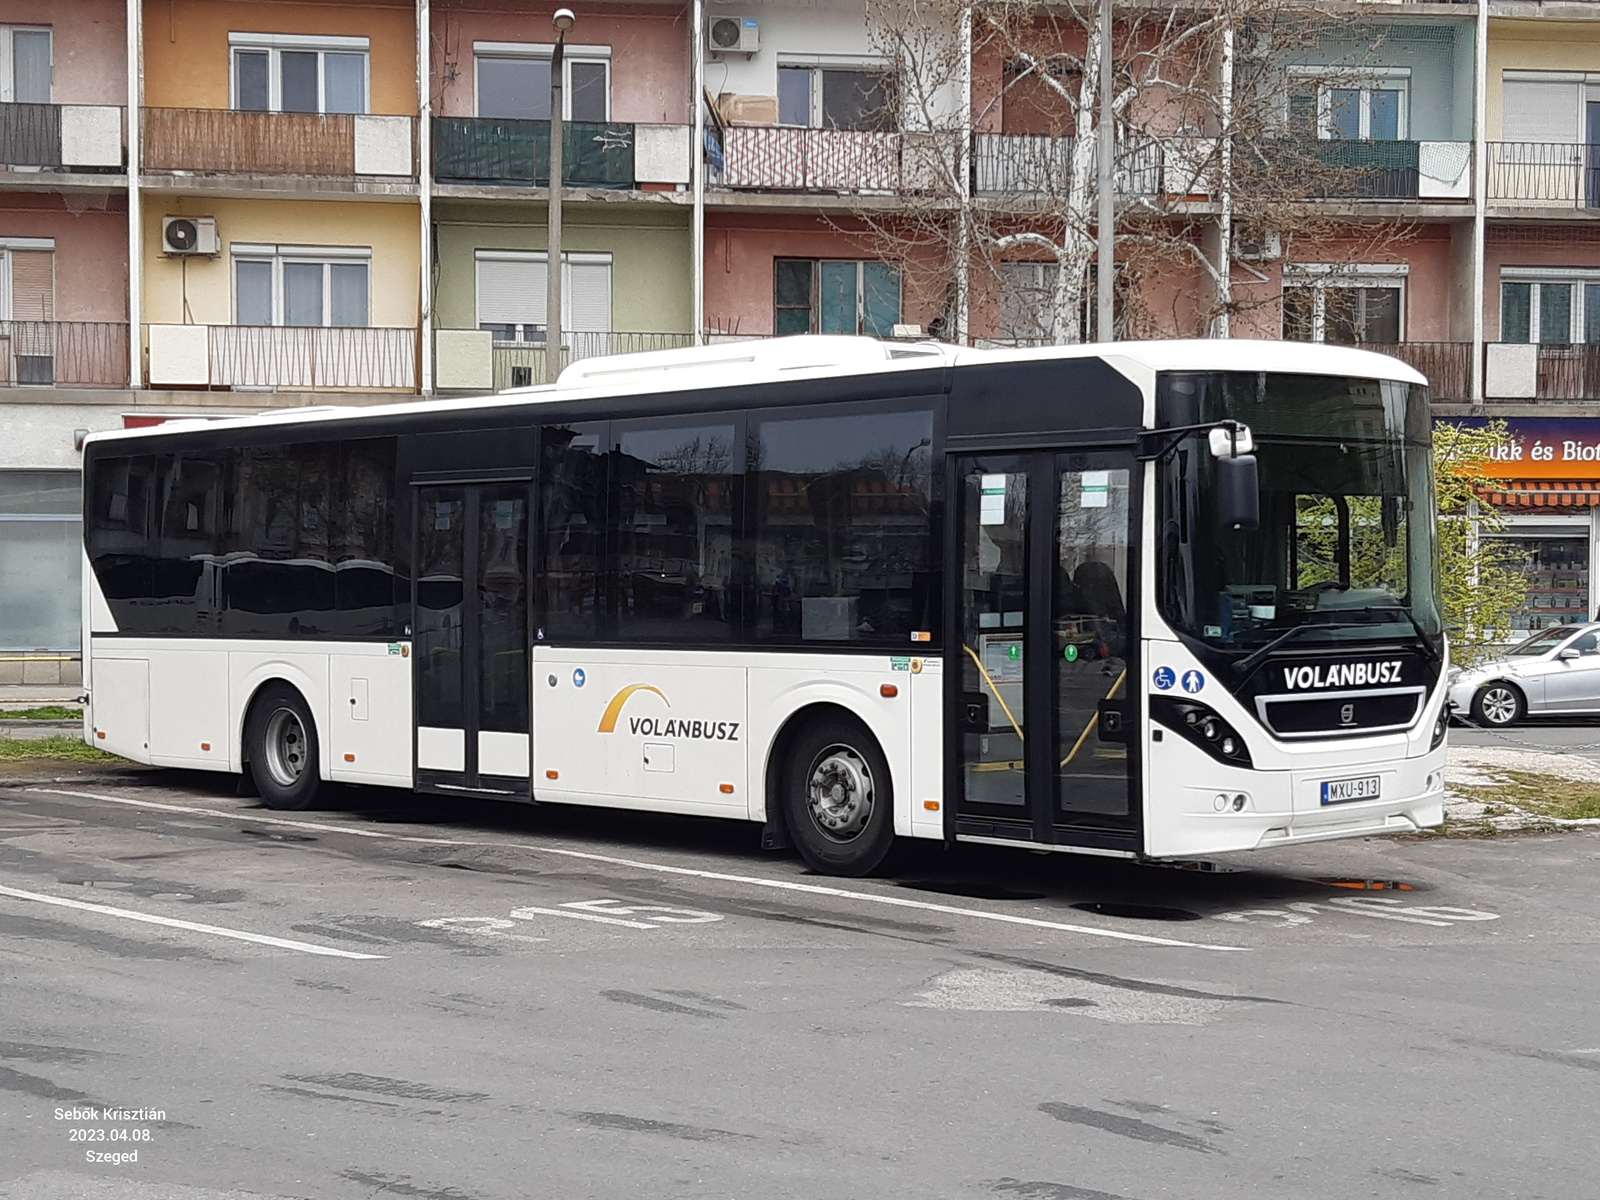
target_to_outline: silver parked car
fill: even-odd
[[[1543,630],[1507,650],[1504,656],[1468,670],[1451,669],[1449,698],[1452,711],[1486,727],[1506,727],[1531,714],[1584,713],[1600,712],[1600,623],[1554,627]]]

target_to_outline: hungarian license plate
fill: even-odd
[[[1324,805],[1348,801],[1376,799],[1380,797],[1381,776],[1369,776],[1328,781],[1324,781],[1321,786],[1321,801]]]

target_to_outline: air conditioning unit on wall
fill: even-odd
[[[741,53],[751,56],[759,50],[759,22],[756,18],[736,16],[711,16],[707,24],[707,50],[713,53]]]
[[[1282,257],[1282,239],[1280,234],[1276,232],[1259,233],[1246,231],[1240,234],[1235,245],[1235,253],[1239,259],[1247,261],[1273,261]]]
[[[167,216],[163,218],[162,233],[163,253],[173,256],[215,256],[221,252],[217,231],[216,219],[211,217]]]

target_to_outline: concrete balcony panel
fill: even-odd
[[[70,170],[119,171],[124,164],[122,109],[112,106],[91,106],[8,103],[0,105],[0,164],[7,167]]]

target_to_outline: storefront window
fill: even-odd
[[[77,651],[80,643],[80,567],[82,555],[81,485],[78,471],[0,471],[0,649]]]
[[[1521,567],[1528,579],[1526,608],[1512,617],[1512,638],[1518,639],[1544,629],[1586,622],[1592,612],[1589,581],[1590,545],[1586,527],[1579,536],[1513,536],[1503,539],[1521,553]]]

